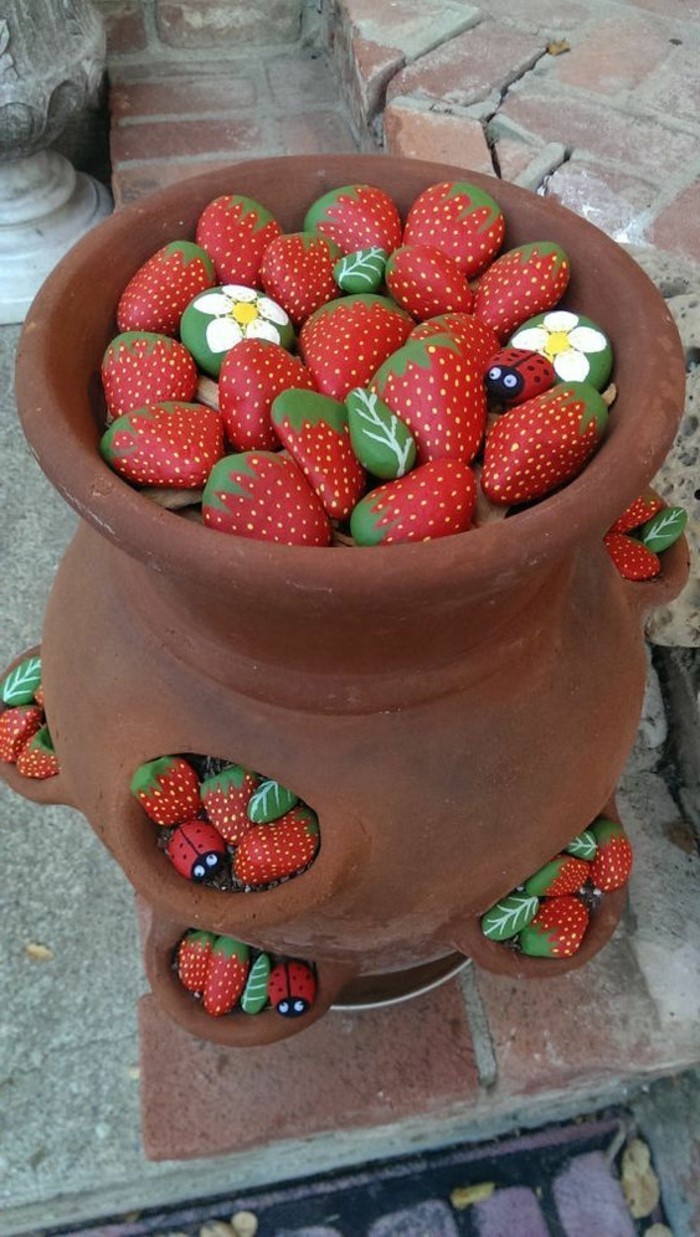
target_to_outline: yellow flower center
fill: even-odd
[[[547,358],[551,360],[565,351],[571,350],[572,346],[569,339],[569,333],[565,331],[553,331],[549,333],[544,349],[544,353]]]
[[[237,302],[232,306],[231,315],[241,326],[245,326],[252,322],[259,316],[259,312],[255,303],[249,302]]]

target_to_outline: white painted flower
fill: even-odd
[[[280,344],[282,333],[279,328],[289,327],[290,319],[281,306],[257,290],[240,285],[226,285],[203,294],[194,301],[193,308],[213,319],[206,327],[206,343],[212,353],[226,352],[245,338],[259,338]]]
[[[591,326],[581,325],[579,315],[559,309],[545,315],[541,323],[535,326],[525,326],[514,334],[510,342],[510,346],[537,352],[545,356],[552,364],[558,377],[563,381],[586,381],[591,367],[587,355],[604,351],[608,346],[608,340],[601,331]]]

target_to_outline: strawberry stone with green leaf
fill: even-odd
[[[109,345],[102,360],[101,373],[108,413],[112,419],[138,408],[165,400],[190,402],[195,394],[198,378],[196,366],[185,346],[169,336],[143,331],[121,333]]]
[[[274,399],[284,390],[293,389],[315,390],[314,379],[302,362],[279,344],[264,339],[245,339],[224,355],[219,378],[219,407],[225,434],[230,444],[240,452],[255,449],[273,451],[279,448],[280,442],[271,420],[271,410]]]
[[[17,771],[23,776],[36,779],[46,779],[59,773],[59,763],[48,728],[45,724],[30,738],[26,742],[19,752],[16,761]]]
[[[214,465],[221,457],[224,449],[222,420],[219,412],[201,404],[163,401],[155,405],[134,410],[119,417],[108,427],[100,442],[100,453],[111,468],[126,480],[137,485],[185,489],[197,489],[203,487]]]
[[[301,232],[281,235],[270,243],[264,252],[260,270],[260,278],[264,289],[288,314],[295,326],[299,326],[320,306],[337,297],[337,287],[334,276],[334,267],[341,254],[340,247],[327,238],[312,232]]]
[[[365,184],[352,184],[331,190],[313,203],[304,218],[304,230],[317,232],[335,242],[345,255],[368,247],[378,247],[390,253],[400,245],[402,228],[400,215],[394,202],[386,192],[378,187]]]
[[[22,750],[30,739],[42,729],[44,718],[42,708],[32,703],[5,708],[0,715],[0,760],[4,763],[15,763]]]
[[[192,929],[185,934],[180,943],[177,952],[177,970],[180,981],[187,990],[194,993],[200,993],[204,990],[208,968],[212,953],[212,949],[216,938],[212,933],[206,931]]]
[[[386,265],[386,284],[389,291],[398,304],[420,322],[447,312],[469,312],[473,302],[473,293],[455,260],[434,245],[412,244],[400,247],[391,254]]]
[[[207,1013],[213,1016],[219,1016],[229,1013],[234,1007],[243,993],[250,968],[250,949],[248,945],[232,937],[221,935],[214,942],[208,964],[203,994],[203,1005]]]
[[[207,253],[213,262],[215,273],[214,283],[260,286],[259,275],[263,255],[267,247],[282,231],[279,224],[265,207],[255,200],[243,195],[234,194],[220,196],[209,203],[200,216],[196,228],[196,241]]]
[[[317,310],[305,323],[299,335],[299,346],[302,358],[313,376],[319,391],[337,400],[344,400],[352,388],[367,385],[383,361],[403,345],[415,321],[389,298],[371,294],[357,294],[334,300]]]
[[[539,897],[557,897],[578,892],[590,877],[590,865],[584,860],[569,854],[560,854],[542,867],[525,881],[524,889],[527,894]]]
[[[228,844],[236,846],[251,826],[247,811],[250,798],[260,783],[260,776],[236,764],[231,764],[217,774],[203,780],[200,786],[200,797],[208,818]]]
[[[414,327],[408,339],[424,340],[436,335],[447,335],[463,350],[470,363],[476,366],[481,376],[485,374],[492,358],[499,348],[498,337],[494,331],[473,314],[454,312],[439,315],[423,322]]]
[[[428,187],[416,198],[407,215],[404,233],[404,244],[424,244],[436,246],[456,262],[465,276],[469,278],[476,275],[488,265],[499,251],[504,240],[505,224],[503,213],[497,203],[488,193],[476,186],[464,181],[444,181]]]
[[[331,539],[331,526],[320,500],[293,459],[284,454],[261,451],[250,451],[225,457],[216,464],[210,474],[202,497],[202,515],[205,526],[224,533],[290,545],[327,546]]]
[[[349,516],[364,490],[366,479],[365,472],[352,449],[347,410],[344,404],[319,393],[297,390],[286,390],[273,401],[271,415],[273,425],[279,438],[299,466],[330,517],[341,520]]]
[[[426,541],[466,531],[470,526],[475,504],[476,484],[474,473],[467,465],[453,459],[440,459],[415,468],[406,476],[378,487],[358,503],[351,516],[350,529],[353,537],[359,545],[392,544],[407,541]]]
[[[524,954],[534,957],[563,958],[573,956],[580,948],[589,923],[589,911],[580,899],[573,895],[546,899],[541,905],[536,916],[519,934],[518,941]]]
[[[164,246],[136,271],[121,295],[117,309],[117,323],[120,332],[144,331],[167,335],[177,335],[182,313],[194,296],[215,285],[214,268],[210,258],[200,246],[185,240],[176,240]]]
[[[591,865],[591,877],[596,888],[603,892],[610,892],[624,886],[628,881],[633,863],[633,855],[632,848],[624,828],[619,822],[601,816],[593,822],[591,829],[598,847],[596,855]]]
[[[637,582],[652,579],[661,573],[661,564],[657,555],[634,536],[624,533],[608,532],[603,539],[603,543],[613,563],[623,579]]]
[[[553,307],[562,297],[568,284],[570,273],[569,259],[561,247],[554,242],[538,241],[514,248],[497,258],[481,276],[476,292],[474,312],[504,340],[520,325],[528,319]]]
[[[235,877],[243,884],[252,888],[261,888],[275,881],[290,877],[303,869],[315,858],[320,844],[318,820],[314,812],[302,804],[297,806],[273,823],[253,826],[245,835],[235,853],[233,868]]]
[[[201,809],[198,775],[192,765],[184,757],[164,756],[158,759],[142,764],[136,771],[131,782],[130,789],[152,821],[161,826],[171,826],[197,816]]]

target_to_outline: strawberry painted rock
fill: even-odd
[[[664,502],[654,490],[647,489],[632,502],[610,528],[609,532],[624,533],[639,527],[664,508]]]
[[[555,306],[562,296],[568,284],[570,273],[569,259],[561,247],[553,242],[539,241],[511,249],[494,261],[480,278],[475,297],[474,313],[495,330],[500,339],[505,339],[526,320]]]
[[[433,245],[421,244],[403,245],[394,251],[387,261],[385,278],[387,287],[395,301],[419,322],[447,312],[469,312],[473,303],[473,293],[455,260]]]
[[[39,732],[45,722],[42,708],[37,705],[28,704],[6,708],[0,715],[0,761],[4,763],[15,763],[20,753],[28,741]]]
[[[521,892],[514,892],[493,905],[480,919],[481,932],[489,939],[499,941],[512,939],[535,918],[540,904],[538,898]]]
[[[479,367],[452,336],[434,335],[424,339],[411,339],[400,349],[392,354],[377,371],[369,386],[409,428],[415,439],[419,465],[446,458],[466,462],[470,461],[481,447],[486,422],[486,396]]]
[[[206,980],[203,992],[203,1006],[207,1013],[213,1016],[220,1016],[229,1013],[236,1005],[244,990],[250,969],[250,947],[232,937],[221,935],[216,938],[212,950],[207,970]]]
[[[16,759],[16,769],[23,777],[38,779],[46,779],[58,774],[60,770],[59,763],[47,726],[43,725],[22,747]]]
[[[456,262],[464,275],[470,279],[490,263],[502,246],[505,230],[504,216],[496,201],[482,189],[463,181],[444,181],[429,187],[420,194],[409,210],[404,231],[404,244],[424,244],[436,246]]]
[[[495,504],[515,504],[542,497],[573,478],[581,471],[598,447],[607,421],[607,409],[598,391],[584,382],[559,385],[500,416],[487,436],[481,482],[484,494]]]
[[[344,400],[350,390],[359,386],[366,386],[381,364],[404,343],[415,322],[389,298],[368,294],[358,294],[335,300],[322,307],[306,321],[300,333],[299,344],[302,357],[313,376],[319,391],[337,400]]]
[[[298,806],[272,824],[254,825],[243,838],[235,853],[233,868],[234,874],[238,881],[249,888],[260,888],[298,873],[314,860],[319,848],[319,829],[316,815],[309,808]]]
[[[590,867],[589,863],[570,854],[560,854],[542,867],[525,881],[524,890],[529,895],[539,897],[557,897],[578,892],[590,877]]]
[[[269,956],[264,953],[260,953],[251,967],[240,1002],[241,1010],[248,1015],[255,1015],[261,1012],[268,1004],[268,985],[271,969],[271,962]]]
[[[608,532],[603,539],[606,550],[622,578],[631,581],[642,581],[655,578],[661,572],[661,564],[657,555],[635,537],[625,533]]]
[[[6,675],[0,684],[0,698],[4,704],[12,707],[22,705],[32,704],[41,685],[41,658],[37,656],[32,656],[22,660]]]
[[[524,954],[534,957],[572,957],[578,950],[583,940],[590,918],[587,908],[578,898],[572,895],[568,895],[547,900],[541,904],[539,911],[531,923],[520,932],[518,940]]]
[[[222,421],[218,412],[201,404],[164,401],[124,414],[112,422],[100,441],[100,453],[111,468],[126,480],[136,485],[188,489],[198,489],[204,486],[213,466],[223,455],[224,446]]]
[[[185,758],[177,756],[164,756],[153,761],[147,762],[138,767],[131,781],[130,789],[152,821],[161,826],[171,826],[196,816],[201,808],[198,777],[194,768]]]
[[[597,324],[587,317],[567,310],[554,310],[528,319],[517,330],[510,340],[510,345],[514,348],[530,350],[539,353],[551,363],[559,381],[586,381],[601,391],[605,388],[612,372],[613,356],[610,340]]]
[[[289,316],[284,309],[269,297],[255,289],[241,285],[223,285],[194,298],[185,309],[180,324],[181,339],[203,371],[214,378],[218,378],[225,354],[245,339],[264,339],[286,348],[292,345],[294,337],[293,327]]]
[[[200,819],[193,819],[177,825],[169,839],[166,848],[166,854],[180,875],[191,881],[200,882],[216,874],[224,868],[228,860],[228,854],[224,840],[211,823]]]
[[[283,230],[267,209],[255,200],[243,195],[232,194],[220,196],[209,203],[200,216],[196,228],[196,241],[212,259],[215,272],[214,282],[225,284],[231,283],[258,286],[261,261],[266,248]]]
[[[623,826],[617,822],[604,817],[598,817],[590,827],[597,844],[597,853],[591,865],[591,878],[596,888],[603,892],[609,892],[623,887],[628,881],[633,865],[633,854],[632,847]]]
[[[411,470],[416,460],[415,440],[409,429],[378,396],[362,388],[358,388],[349,392],[346,401],[349,431],[353,450],[360,463],[374,476],[384,479],[397,479]]]
[[[229,845],[237,845],[251,826],[247,813],[248,802],[260,783],[259,775],[236,764],[225,767],[221,772],[202,781],[199,792],[208,819],[215,827]]]
[[[386,250],[376,246],[371,246],[346,254],[335,263],[333,271],[335,282],[342,291],[351,294],[376,292],[382,286],[388,254]]]
[[[579,858],[589,861],[595,858],[597,851],[597,843],[594,835],[588,828],[580,834],[573,838],[571,842],[564,848],[566,852]]]
[[[341,520],[348,517],[364,491],[366,479],[364,469],[353,452],[349,430],[347,410],[344,404],[318,393],[298,390],[286,390],[277,397],[272,406],[272,421],[278,436],[300,468],[330,517]]]
[[[45,706],[45,692],[43,684],[39,684],[34,694],[34,701],[43,709]]]
[[[299,326],[320,306],[337,297],[337,287],[334,276],[334,265],[341,255],[340,248],[332,241],[313,232],[301,232],[290,234],[283,234],[270,243],[264,253],[260,270],[260,278],[265,292],[283,307],[295,326]]]
[[[145,332],[126,332],[117,336],[109,345],[103,357],[101,374],[109,418],[115,418],[132,410],[164,401],[191,401],[196,391],[198,376],[195,362],[183,344],[168,336]]]
[[[478,369],[480,376],[484,375],[492,358],[499,348],[498,338],[494,331],[473,314],[455,312],[439,315],[416,326],[411,332],[409,339],[425,340],[435,335],[447,335],[464,351],[470,362]]]
[[[313,377],[298,358],[293,356],[280,345],[261,339],[245,339],[224,355],[219,378],[219,406],[226,438],[238,451],[257,450],[277,450],[280,442],[271,419],[272,404],[277,395],[290,388],[314,391],[316,386]]]
[[[267,452],[252,451],[224,457],[212,470],[203,493],[202,512],[204,525],[218,531],[248,538],[288,544],[326,546],[331,542],[331,527],[323,506],[296,463],[289,456]]]
[[[353,538],[360,545],[390,544],[407,541],[425,541],[465,531],[469,528],[475,504],[476,484],[474,473],[467,465],[456,460],[441,459],[417,467],[405,477],[378,487],[358,503],[351,516],[350,527]]]
[[[261,781],[248,802],[247,813],[249,821],[257,824],[268,823],[278,819],[291,810],[299,801],[298,795],[271,778]]]
[[[342,186],[327,193],[312,204],[304,219],[304,230],[315,232],[327,237],[339,245],[343,253],[347,254],[369,247],[378,247],[390,253],[401,244],[401,219],[397,208],[390,196],[380,188],[364,184]]]
[[[677,541],[683,533],[687,523],[687,513],[681,506],[667,506],[647,520],[639,530],[637,534],[642,545],[647,549],[657,554],[667,549]]]
[[[514,406],[523,403],[548,390],[553,386],[557,379],[553,365],[541,354],[519,348],[507,348],[498,351],[490,360],[485,377],[487,393],[496,401]]]
[[[180,943],[177,952],[177,971],[180,981],[187,990],[194,993],[201,993],[204,989],[213,945],[216,939],[213,933],[192,929],[185,934]]]
[[[277,1013],[285,1017],[299,1017],[306,1013],[312,1006],[316,997],[317,985],[316,977],[312,969],[302,961],[290,960],[279,964],[271,972],[268,983],[269,998]]]
[[[164,246],[137,270],[122,293],[117,309],[117,324],[120,332],[144,331],[167,335],[177,335],[181,317],[187,305],[197,294],[213,286],[215,282],[214,268],[210,258],[203,249],[189,241],[178,240]]]

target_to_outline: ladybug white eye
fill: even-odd
[[[300,1014],[304,1012],[306,1007],[305,1002],[301,999],[297,999],[294,1003],[294,1011]]]
[[[503,379],[503,384],[506,388],[511,389],[515,388],[517,386],[518,382],[517,376],[514,374],[506,374]]]
[[[215,853],[210,853],[205,856],[204,861],[207,867],[212,868],[216,867],[218,863],[219,859],[218,855]]]
[[[207,873],[205,866],[200,863],[194,865],[192,872],[192,878],[198,880],[203,879]]]
[[[490,380],[494,381],[498,380],[501,376],[502,370],[500,366],[494,366],[489,370],[487,375]]]
[[[277,1007],[278,1012],[282,1014],[287,1014],[289,1011],[289,1002],[285,999],[280,1002]]]

